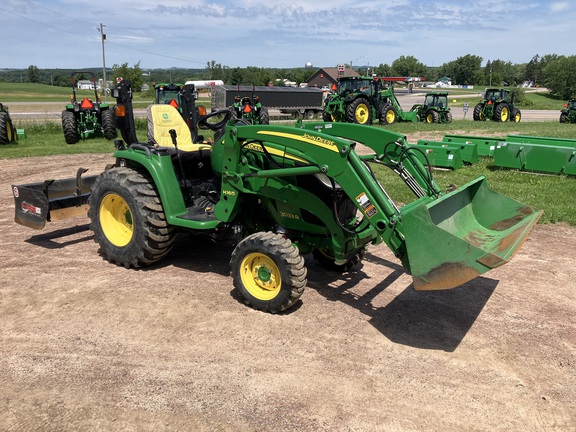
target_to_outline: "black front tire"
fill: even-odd
[[[62,111],[62,124],[65,140],[67,144],[77,144],[80,138],[77,126],[77,120],[74,113],[70,111]]]
[[[100,253],[107,261],[129,268],[137,268],[156,263],[168,254],[173,245],[176,233],[175,228],[167,223],[160,198],[151,178],[148,173],[125,167],[116,167],[102,173],[92,187],[91,192],[88,215],[91,220],[90,227],[94,234],[94,239],[100,246]]]
[[[429,110],[426,115],[425,117],[426,123],[430,124],[433,123],[438,123],[439,121],[439,115],[437,111],[433,110]]]
[[[306,278],[307,272],[304,259],[292,242],[281,235],[270,232],[258,232],[243,239],[233,251],[230,263],[234,286],[246,304],[258,310],[273,313],[285,311],[294,305],[302,295],[307,282]]]
[[[379,122],[384,125],[393,124],[397,121],[397,113],[395,108],[389,103],[382,107],[379,117]]]

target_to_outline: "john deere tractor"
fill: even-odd
[[[561,123],[576,123],[576,99],[569,99],[564,105],[564,109],[561,110],[559,121]]]
[[[235,118],[243,120],[248,124],[261,124],[265,125],[269,124],[269,112],[267,107],[262,106],[259,95],[255,95],[255,87],[252,83],[252,92],[251,96],[243,95],[236,95],[231,109]],[[238,86],[238,91],[240,94],[240,83]]]
[[[521,118],[521,113],[519,109],[514,106],[514,93],[507,89],[487,89],[484,95],[483,100],[476,105],[473,112],[473,117],[474,121],[479,121],[492,120],[502,122],[509,121],[520,122]]]
[[[0,144],[8,144],[16,140],[17,140],[17,131],[13,124],[7,107],[0,103]]]
[[[423,104],[415,104],[411,109],[411,111],[416,113],[419,120],[428,123],[450,123],[452,120],[452,114],[448,105],[448,92],[442,91],[437,92],[431,92],[427,93]]]
[[[323,266],[343,272],[361,261],[370,247],[385,243],[412,277],[415,290],[436,290],[456,287],[510,260],[542,213],[489,189],[484,176],[444,192],[433,178],[432,170],[420,162],[417,149],[409,145],[403,135],[385,129],[345,123],[313,122],[296,127],[277,125],[252,125],[232,116],[230,109],[215,111],[199,119],[198,128],[214,130],[215,141],[194,143],[179,113],[170,105],[153,105],[154,109],[165,109],[152,124],[155,140],[137,141],[133,121],[121,117],[132,114],[129,83],[122,81],[112,94],[118,99],[115,111],[124,141],[116,140],[115,162],[98,174],[85,176],[79,171],[77,177],[13,186],[16,222],[40,230],[50,218],[88,208],[88,218],[102,257],[111,263],[128,268],[150,266],[168,257],[178,233],[201,235],[234,248],[230,256],[231,283],[242,301],[260,311],[281,312],[297,304],[307,284],[306,254]],[[415,200],[402,206],[390,196],[378,178],[376,166],[398,175],[413,194]],[[356,152],[356,145],[368,148],[369,152]]]
[[[90,72],[74,72],[71,76],[72,93],[70,102],[62,113],[62,125],[65,139],[67,144],[76,144],[82,139],[101,137],[111,140],[117,137],[117,132],[115,127],[113,114],[108,104],[101,102],[97,89],[95,75]],[[75,75],[89,75],[92,77],[91,88],[94,92],[94,101],[87,97],[77,101]]]
[[[324,122],[345,122],[365,125],[377,120],[382,124],[392,124],[399,120],[417,122],[416,113],[405,112],[401,109],[392,87],[387,86],[384,78],[362,76],[360,77],[343,77],[338,79],[336,91],[327,97],[324,108],[323,117]]]

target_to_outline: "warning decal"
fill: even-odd
[[[364,211],[367,216],[371,217],[377,214],[377,210],[374,206],[370,201],[365,193],[363,193],[356,197],[356,199],[358,203]]]

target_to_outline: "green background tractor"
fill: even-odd
[[[473,112],[473,117],[474,121],[479,121],[492,120],[502,122],[509,121],[520,122],[521,118],[521,113],[519,109],[514,106],[514,93],[507,89],[495,89],[487,89],[484,95],[483,100],[476,105]]]
[[[448,92],[441,91],[439,92],[433,92],[427,93],[423,104],[415,104],[411,109],[412,112],[416,112],[419,120],[428,123],[450,123],[452,120],[452,114],[448,105]]]
[[[117,132],[115,127],[113,114],[108,103],[102,103],[98,94],[95,75],[90,72],[74,72],[71,76],[72,93],[70,102],[62,113],[62,125],[65,139],[67,144],[76,144],[81,139],[101,137],[111,140],[117,137]],[[91,87],[94,91],[94,100],[84,97],[81,101],[77,100],[75,76],[81,76],[86,75],[90,75],[92,79]]]
[[[377,120],[382,124],[392,124],[399,120],[417,122],[416,113],[404,112],[400,107],[392,87],[387,86],[384,78],[362,76],[360,77],[343,77],[338,79],[337,87],[334,93],[328,96],[323,111],[323,120],[327,122],[343,122],[361,124],[369,124]]]
[[[263,106],[258,95],[255,94],[255,87],[252,83],[252,93],[250,96],[244,95],[236,95],[231,109],[235,117],[244,121],[249,124],[261,124],[266,125],[270,123],[269,111],[267,107]],[[240,93],[240,84],[238,84],[238,93]]]
[[[561,111],[559,119],[559,123],[576,123],[576,99],[570,99],[565,103],[564,107]]]

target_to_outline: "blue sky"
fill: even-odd
[[[77,68],[102,66],[102,48],[99,30],[100,23],[104,23],[106,66],[126,63],[130,66],[139,61],[141,68],[202,68],[211,61],[230,67],[248,66],[286,68],[301,67],[310,62],[316,67],[331,67],[341,63],[375,66],[384,63],[390,64],[401,56],[413,56],[428,66],[438,66],[467,54],[479,55],[485,61],[498,59],[515,63],[526,63],[536,54],[576,55],[572,29],[576,27],[576,2],[572,0],[481,0],[431,0],[390,0],[385,2],[334,0],[294,0],[287,2],[266,0],[1,0],[0,5],[0,29],[3,39],[0,49],[0,68],[27,68],[30,64],[41,68]]]

